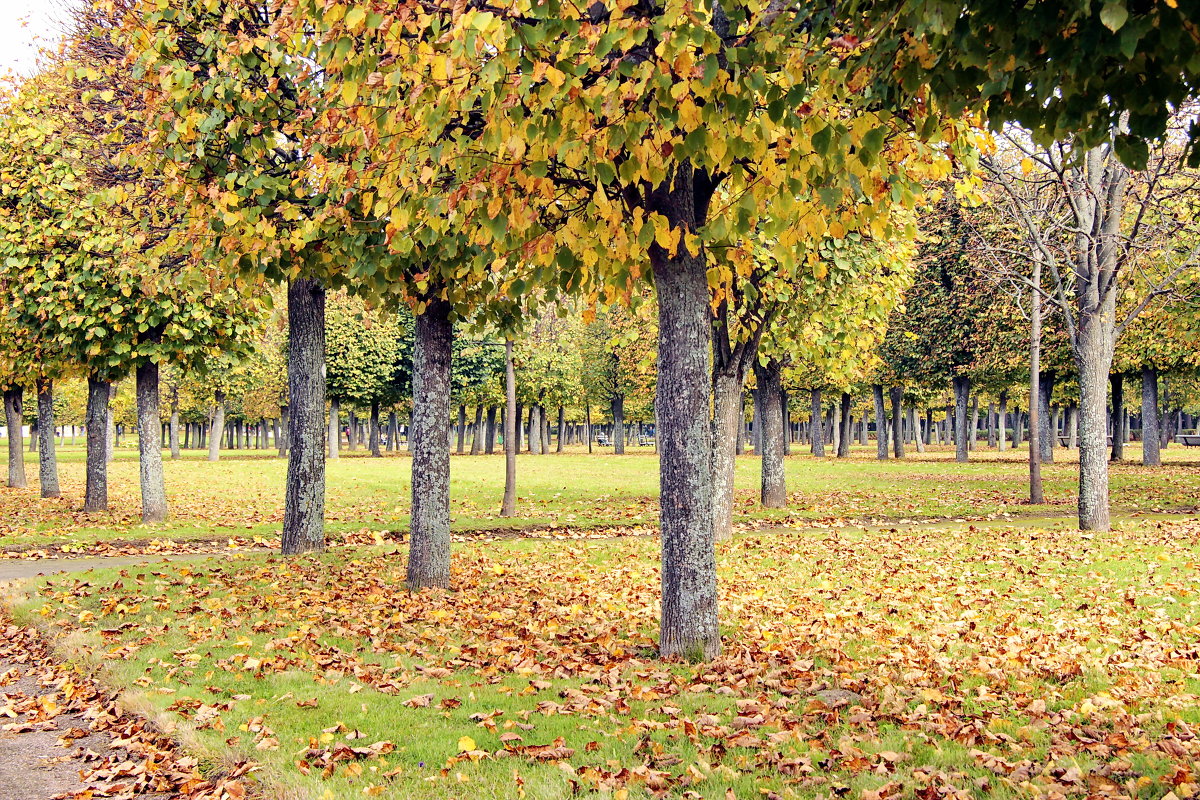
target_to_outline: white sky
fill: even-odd
[[[0,0],[0,73],[14,72],[26,76],[35,71],[39,46],[54,47],[59,39],[59,21],[63,16],[64,0]]]

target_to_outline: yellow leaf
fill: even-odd
[[[462,736],[458,741],[458,748],[459,752],[468,752],[477,749],[476,743],[474,739],[468,736]]]

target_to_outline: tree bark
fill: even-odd
[[[488,406],[486,411],[484,454],[490,455],[494,453],[494,447],[496,435],[496,412],[497,410],[495,406]]]
[[[1080,530],[1107,531],[1111,529],[1109,501],[1109,484],[1107,434],[1108,379],[1112,361],[1112,323],[1115,310],[1111,301],[1106,313],[1081,313],[1076,340],[1075,359],[1079,377],[1080,397],[1078,409],[1079,441],[1079,476],[1078,519]],[[1072,426],[1076,415],[1068,414],[1069,438],[1075,438]]]
[[[177,407],[172,406],[171,412],[168,423],[168,432],[170,453],[171,459],[180,459],[179,415]]]
[[[109,382],[90,375],[88,381],[88,400],[85,420],[87,441],[85,499],[83,512],[105,511],[108,507],[107,489],[108,413],[111,395]]]
[[[370,403],[369,431],[369,449],[372,457],[382,457],[381,442],[380,409],[379,401]]]
[[[506,408],[503,417],[503,442],[505,454],[505,487],[500,516],[505,517],[516,516],[516,457],[518,445],[516,438],[518,412],[516,398],[515,373],[513,359],[513,343],[510,338],[505,344],[505,374]],[[589,451],[591,445],[589,439]]]
[[[736,444],[738,428],[743,424],[743,377],[734,366],[729,369],[715,369],[712,379],[713,404],[714,408],[712,423],[713,534],[715,542],[731,539],[733,530],[734,478],[736,466]]]
[[[785,457],[791,455],[792,427],[790,417],[790,399],[787,392],[782,392],[780,401],[781,403],[781,419],[783,427],[783,453]]]
[[[838,441],[837,458],[847,458],[851,456],[852,433],[852,396],[847,392],[842,392],[840,396],[840,410],[841,430]]]
[[[289,406],[285,405],[280,408],[280,432],[277,440],[278,450],[278,457],[282,458],[287,456],[289,451],[290,423],[290,419]]]
[[[1161,437],[1159,413],[1159,402],[1158,371],[1154,367],[1146,366],[1142,372],[1142,434],[1143,466],[1161,466]]]
[[[340,408],[338,398],[330,398],[329,403],[329,414],[327,438],[327,458],[332,459],[338,459],[341,442],[340,419]]]
[[[556,452],[562,453],[564,448],[564,438],[566,435],[565,409],[561,404],[558,408],[558,434],[556,446]]]
[[[818,389],[811,389],[810,450],[815,457],[825,457],[825,433],[823,425],[823,408],[822,391]]]
[[[8,442],[8,486],[12,488],[27,488],[27,483],[24,460],[23,437],[23,399],[24,389],[20,386],[14,386],[4,391],[4,397]]]
[[[1007,391],[1001,391],[998,398],[997,441],[996,445],[999,452],[1003,452],[1006,450],[1007,440],[1007,427],[1008,413],[1007,406],[1008,398]]]
[[[159,383],[159,365],[148,360],[138,366],[135,373],[138,435],[139,443],[139,472],[142,507],[142,522],[148,524],[164,522],[167,518],[168,512],[163,471]]]
[[[456,450],[457,454],[461,455],[465,453],[465,445],[467,418],[465,405],[460,404],[458,408],[457,425],[457,441]]]
[[[61,495],[58,476],[55,444],[54,389],[52,379],[40,379],[36,381],[39,430],[44,433],[39,438],[39,481],[41,498],[56,498]]]
[[[219,461],[222,435],[225,429],[225,403],[226,395],[224,391],[217,389],[214,394],[214,408],[211,426],[212,435],[210,435],[208,461],[214,462]]]
[[[326,399],[325,360],[325,289],[318,281],[297,278],[289,283],[288,296],[289,345],[288,350],[288,424],[287,428],[288,464],[282,537],[282,553],[286,555],[325,550],[324,519],[326,472],[325,450],[328,443],[324,416]]]
[[[656,405],[660,473],[661,565],[662,597],[659,653],[664,657],[679,656],[692,659],[713,659],[720,653],[716,569],[712,525],[712,454],[709,387],[711,346],[709,292],[703,253],[694,256],[682,244],[674,255],[652,243],[650,253],[658,301],[659,330]],[[707,198],[694,196],[691,169],[677,166],[673,182],[657,188],[651,210],[663,212],[673,227],[695,230],[696,220],[704,220]]]
[[[910,417],[913,430],[913,440],[918,453],[926,453],[925,434],[922,428],[922,418],[915,405],[910,408]]]
[[[874,405],[876,430],[877,460],[888,460],[889,453],[886,412],[882,385],[876,384],[871,387]]]
[[[624,395],[614,395],[610,401],[611,412],[613,419],[613,436],[614,454],[624,454],[625,450],[624,398]]]
[[[1054,463],[1054,449],[1056,442],[1056,427],[1053,422],[1051,402],[1056,375],[1053,370],[1045,370],[1041,375],[1039,381],[1039,441],[1042,463]]]
[[[436,299],[427,302],[425,310],[416,316],[413,364],[412,457],[412,502],[411,533],[406,584],[410,591],[428,587],[448,587],[450,579],[450,521],[449,517],[451,370],[453,328],[450,320],[451,306],[447,301]]]
[[[968,421],[968,397],[970,390],[970,379],[965,376],[956,376],[952,379],[955,401],[955,428],[956,462],[964,463],[969,460]]]
[[[904,425],[903,404],[903,389],[898,386],[893,386],[890,391],[893,424],[892,439],[893,454],[896,459],[905,458],[903,429]]]
[[[754,369],[758,388],[757,393],[760,428],[759,439],[761,458],[761,488],[760,499],[762,506],[770,508],[784,508],[787,503],[786,477],[784,470],[781,395],[782,366],[773,358],[765,365],[755,362]]]
[[[1034,292],[1031,307],[1030,371],[1029,421],[1029,460],[1030,504],[1040,504],[1044,502],[1044,497],[1040,466],[1041,462],[1041,418],[1040,408],[1042,392],[1041,386],[1042,380],[1040,364],[1042,301],[1041,296]],[[1034,286],[1041,287],[1041,259],[1034,259]],[[1018,423],[1016,436],[1020,435],[1020,427]]]

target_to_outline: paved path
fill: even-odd
[[[26,560],[14,559],[0,559],[0,582],[18,580],[51,574],[85,572],[92,569],[142,565],[152,565],[165,561],[188,560],[200,560],[217,557],[225,559],[242,555],[238,552],[216,553],[155,554],[101,557]]]

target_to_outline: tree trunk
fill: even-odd
[[[755,423],[761,422],[758,441],[761,447],[761,505],[770,508],[784,508],[787,503],[786,477],[784,470],[781,395],[782,366],[773,358],[765,366],[755,362],[754,368],[758,388],[757,392],[759,417]]]
[[[913,440],[918,453],[926,453],[925,438],[925,434],[922,428],[922,418],[915,405],[910,408],[910,414],[911,424],[913,431]]]
[[[226,393],[221,390],[216,390],[214,394],[214,408],[211,425],[212,435],[210,435],[208,461],[214,462],[219,460],[222,435],[225,429],[225,405]]]
[[[515,429],[515,444],[517,453],[521,452],[522,447],[521,445],[524,428],[522,420],[523,405],[519,403],[515,407],[515,412],[516,416],[514,421]]]
[[[168,515],[168,506],[165,493],[162,454],[159,382],[159,366],[151,360],[136,367],[136,396],[139,445],[139,472],[142,506],[142,522],[147,524],[164,522]]]
[[[450,544],[449,491],[450,469],[449,436],[452,342],[453,328],[450,321],[451,305],[445,301],[437,299],[428,302],[424,311],[416,317],[413,365],[412,456],[412,508],[410,545],[407,574],[407,585],[410,591],[428,587],[448,587],[450,576]]]
[[[1081,313],[1074,354],[1079,377],[1080,395],[1078,410],[1079,438],[1079,476],[1078,519],[1080,530],[1107,531],[1111,529],[1109,494],[1108,449],[1106,441],[1108,379],[1112,361],[1112,329],[1114,312],[1111,301],[1105,313]],[[1068,436],[1074,440],[1075,413],[1068,413]]]
[[[1142,372],[1142,432],[1143,466],[1161,466],[1161,438],[1159,412],[1158,370],[1147,365]]]
[[[40,379],[36,382],[39,431],[43,431],[43,435],[39,437],[39,481],[41,498],[58,498],[60,494],[55,445],[54,391],[53,382],[49,379]]]
[[[513,359],[513,344],[511,338],[505,342],[505,373],[506,407],[503,417],[503,442],[505,454],[505,466],[506,474],[505,487],[500,516],[505,517],[516,516],[516,457],[518,445],[516,432],[518,427],[517,418],[519,413],[516,398],[515,373]]]
[[[494,453],[494,447],[496,435],[496,414],[497,410],[495,406],[488,406],[486,411],[484,454],[490,455]]]
[[[871,387],[874,405],[876,430],[877,460],[887,460],[889,456],[886,413],[883,389],[882,385],[876,384]]]
[[[369,431],[369,449],[372,457],[382,457],[381,442],[380,409],[378,400],[370,404]]]
[[[105,458],[106,462],[110,463],[114,460],[117,441],[117,431],[114,419],[113,403],[117,392],[117,388],[115,384],[109,383],[109,402],[106,408],[105,429]]]
[[[460,455],[465,454],[466,420],[466,406],[460,404],[458,408],[457,423],[457,427],[456,431],[457,437],[456,452]]]
[[[1072,403],[1067,406],[1065,417],[1065,434],[1067,438],[1067,447],[1072,450],[1077,446],[1078,438],[1079,408],[1077,404]],[[1107,432],[1107,399],[1105,405],[1105,427]],[[1107,385],[1104,390],[1107,392]]]
[[[338,398],[330,398],[329,403],[329,413],[327,437],[327,458],[332,459],[338,459],[341,442],[340,419],[340,410]]]
[[[783,429],[783,454],[785,457],[791,455],[792,427],[790,417],[790,399],[787,392],[781,393],[781,414]]]
[[[277,440],[278,448],[278,457],[287,457],[290,444],[289,440],[290,436],[290,411],[289,406],[285,405],[280,408],[280,432]]]
[[[893,456],[898,459],[905,457],[903,429],[904,425],[903,404],[903,389],[898,386],[893,386],[890,391],[892,411],[893,427],[892,438]]]
[[[325,361],[325,289],[318,281],[297,278],[288,285],[288,424],[287,429],[288,465],[282,538],[282,553],[286,555],[325,550],[324,519],[326,472],[325,450],[329,443],[324,419],[326,398]]]
[[[735,445],[735,455],[740,456],[744,454],[745,448],[746,429],[745,410],[745,397],[744,392],[739,396],[737,415],[738,420],[737,425]]]
[[[88,377],[88,398],[85,423],[86,427],[86,476],[84,512],[106,511],[108,507],[107,490],[108,412],[111,396],[110,383],[93,376]]]
[[[168,423],[168,432],[170,455],[172,459],[180,459],[179,415],[177,407],[173,406],[171,412]]]
[[[956,461],[963,463],[967,462],[969,458],[968,425],[968,397],[970,390],[970,379],[965,376],[955,376],[952,381],[955,400],[955,429]]]
[[[711,426],[709,405],[710,353],[709,289],[703,255],[693,256],[682,244],[675,256],[652,244],[650,252],[658,299],[659,334],[656,409],[659,426],[662,587],[660,652],[663,657],[680,656],[692,659],[712,659],[720,653],[712,506]],[[654,194],[663,196],[663,210],[674,227],[689,227],[699,217],[691,191],[690,168],[680,167],[673,188],[660,187]]]
[[[841,392],[839,400],[840,431],[838,441],[837,458],[850,458],[853,438],[852,427],[853,416],[851,412],[852,406],[852,396],[847,392]]]
[[[611,412],[613,419],[613,441],[615,454],[624,454],[625,450],[624,400],[624,395],[615,395],[610,399],[611,407]]]
[[[997,440],[996,444],[998,451],[1003,452],[1006,450],[1007,440],[1007,425],[1008,417],[1007,404],[1008,400],[1007,391],[1001,391],[998,400],[997,435]]]
[[[1029,458],[1030,504],[1040,504],[1044,502],[1044,497],[1040,466],[1041,462],[1041,414],[1042,378],[1040,365],[1042,301],[1041,296],[1034,292],[1031,310],[1029,426]],[[1034,287],[1041,287],[1041,259],[1034,259]]]
[[[1039,379],[1040,400],[1039,405],[1039,444],[1043,463],[1054,463],[1054,447],[1056,443],[1056,427],[1053,420],[1051,406],[1051,399],[1056,376],[1052,370],[1047,370],[1042,373]]]
[[[811,389],[810,452],[817,457],[825,457],[825,432],[823,426],[823,406],[822,391],[818,389]]]
[[[482,405],[477,405],[475,409],[475,413],[472,431],[470,453],[472,455],[478,455],[483,452],[484,426],[483,419],[484,409]]]
[[[535,403],[529,405],[527,420],[527,429],[528,453],[537,455],[541,453],[542,441],[539,417],[539,406]]]
[[[24,460],[23,439],[23,386],[14,386],[4,391],[4,398],[8,439],[8,486],[14,488],[27,488],[27,483]]]
[[[736,464],[736,445],[738,430],[743,424],[743,378],[734,364],[715,370],[712,379],[713,407],[712,428],[713,532],[714,541],[725,541],[733,536],[734,479]]]

